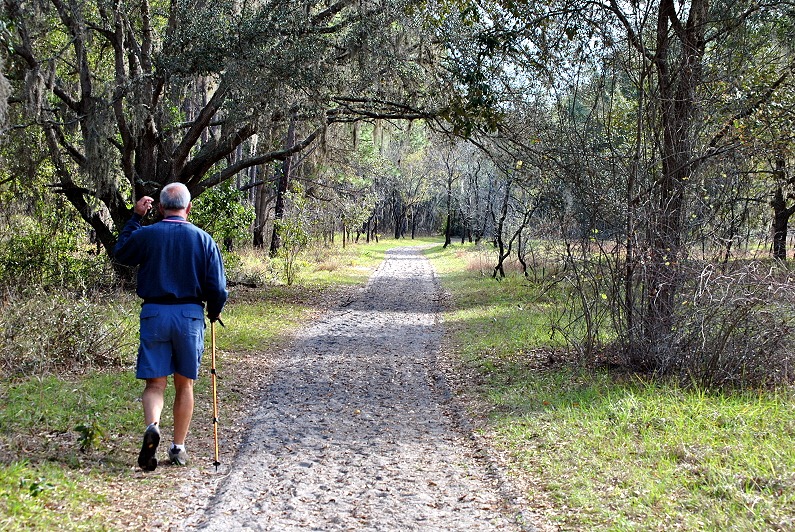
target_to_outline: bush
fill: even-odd
[[[244,203],[245,193],[236,189],[231,180],[204,191],[200,196],[194,199],[191,214],[191,221],[209,233],[219,242],[223,243],[225,249],[230,250],[240,244],[246,242],[250,239],[250,227],[254,221],[255,216],[253,207]]]
[[[290,215],[280,219],[274,220],[274,226],[279,236],[281,243],[274,263],[278,262],[284,274],[285,283],[289,286],[295,282],[302,265],[298,259],[299,255],[305,250],[309,243],[310,230],[309,223],[303,215],[307,207],[307,200],[303,195],[302,189],[299,184],[294,184],[293,191],[286,194],[286,201],[292,208],[288,211]]]
[[[710,264],[690,277],[695,280],[689,287],[689,293],[683,294],[676,309],[674,325],[669,338],[670,351],[658,356],[657,366],[660,371],[680,373],[691,381],[705,387],[741,387],[788,383],[795,377],[795,293],[787,280],[778,280],[772,270],[759,263],[753,263],[728,273],[720,272]]]
[[[64,231],[51,229],[40,223],[20,223],[16,231],[0,243],[0,285],[11,286],[47,286],[68,287],[82,289],[99,285],[108,285],[112,277],[112,269],[104,256],[90,253],[87,238],[77,230]]]
[[[275,266],[265,250],[247,248],[234,252],[230,253],[222,251],[227,277],[230,283],[234,283],[259,286],[271,283],[277,280],[279,276],[279,272],[275,270]]]
[[[133,312],[114,295],[113,302],[91,300],[87,296],[51,294],[40,288],[16,292],[7,291],[0,309],[0,373],[7,376],[25,376],[67,371],[74,372],[130,364],[135,345]]]
[[[634,370],[669,376],[706,389],[756,387],[789,383],[795,380],[795,289],[791,286],[788,270],[767,262],[733,262],[723,265],[695,260],[680,264],[670,324],[648,323],[647,293],[652,287],[633,286],[632,330],[627,329],[627,302],[624,258],[618,247],[600,247],[597,255],[587,245],[567,246],[566,267],[552,281],[546,291],[553,293],[553,286],[570,287],[563,291],[562,319],[551,327],[564,335],[584,363],[615,363],[625,365]],[[660,331],[653,345],[646,336],[648,330]]]

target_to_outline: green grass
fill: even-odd
[[[658,383],[634,382],[622,383],[611,375],[565,372],[514,379],[513,384],[491,391],[487,399],[499,408],[490,420],[499,446],[511,452],[515,468],[541,479],[559,506],[571,509],[558,519],[566,526],[616,530],[656,530],[664,523],[690,530],[766,530],[792,527],[795,514],[795,452],[790,444],[795,433],[795,415],[790,394],[712,395]]]
[[[107,482],[125,471],[129,467],[134,445],[130,433],[138,430],[140,422],[139,384],[129,375],[114,371],[67,377],[49,375],[5,383],[0,397],[0,449],[4,450],[0,464],[0,530],[67,528],[71,530],[98,530],[106,527],[100,520],[84,520],[80,517],[85,505],[102,505],[105,499]]]
[[[410,245],[421,245],[434,240],[430,239],[398,240],[390,238],[381,238],[378,242],[350,244],[343,249],[339,244],[332,248],[318,246],[306,252],[311,262],[305,264],[299,274],[299,278],[303,284],[319,286],[344,286],[357,285],[366,282],[372,272],[383,260],[387,251],[395,247]]]
[[[467,269],[467,255],[463,253],[461,246],[454,246],[445,251],[440,245],[427,250],[426,254],[432,261],[446,288],[452,292],[454,307],[445,317],[445,322],[456,331],[455,337],[451,339],[457,351],[467,360],[471,361],[476,359],[482,363],[497,364],[525,354],[529,348],[552,345],[561,346],[564,339],[553,326],[561,312],[555,307],[554,293],[540,291],[538,286],[520,276],[510,276],[500,281],[481,274],[480,269]],[[496,355],[487,359],[480,355],[485,352]]]
[[[45,462],[35,465],[22,461],[4,465],[0,474],[0,530],[45,530],[58,529],[81,530],[104,530],[103,525],[90,519],[85,519],[81,510],[82,504],[97,504],[103,500],[102,496],[83,488],[56,464]]]
[[[542,293],[524,278],[513,277],[499,283],[483,276],[471,264],[483,259],[466,247],[434,248],[429,253],[453,302],[444,319],[463,364],[479,374],[470,391],[478,396],[489,412],[485,434],[508,455],[510,472],[543,488],[543,493],[528,493],[528,500],[548,500],[537,509],[549,520],[568,530],[774,530],[795,528],[795,409],[792,390],[723,394],[683,388],[663,382],[651,382],[621,373],[578,369],[547,361],[563,343],[550,330],[548,316],[556,313],[555,293]]]
[[[109,431],[121,430],[130,423],[132,409],[137,415],[139,407],[134,404],[138,394],[137,383],[127,374],[116,372],[95,372],[90,374],[77,377],[63,378],[53,375],[35,377],[30,379],[9,383],[2,396],[4,404],[0,412],[0,424],[5,432],[33,434],[68,432],[81,423],[90,422],[94,416],[100,413]]]

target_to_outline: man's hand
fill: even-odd
[[[134,207],[134,212],[142,217],[144,217],[151,208],[154,201],[153,197],[146,196],[142,196],[136,203]]]

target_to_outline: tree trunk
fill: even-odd
[[[495,225],[495,245],[498,249],[498,261],[494,269],[492,277],[495,278],[499,275],[500,279],[505,277],[504,265],[504,261],[510,253],[505,253],[505,245],[503,232],[505,222],[507,215],[510,198],[510,194],[512,183],[512,175],[509,174],[505,186],[505,191],[501,207],[500,217]]]
[[[782,186],[778,186],[776,190],[771,205],[774,211],[771,230],[773,245],[773,258],[778,260],[787,261],[787,253],[786,242],[788,230],[788,221],[795,211],[795,205],[787,208],[785,199],[783,193]]]
[[[453,181],[452,176],[448,175],[447,183],[446,200],[446,212],[445,237],[445,241],[443,248],[447,247],[451,244],[452,206],[452,183]]]
[[[292,166],[292,156],[287,156],[282,163],[282,169],[277,186],[276,201],[274,213],[274,224],[273,231],[269,253],[271,257],[276,256],[281,246],[281,240],[279,232],[278,222],[284,218],[285,210],[285,197],[288,190],[291,176]],[[296,118],[294,113],[291,117],[285,144],[288,149],[292,147],[295,143],[295,126]]]
[[[650,257],[647,281],[647,313],[644,335],[652,357],[632,360],[638,365],[648,367],[656,365],[656,354],[668,349],[666,340],[672,326],[674,301],[681,282],[679,262],[682,256],[684,190],[691,176],[693,144],[693,122],[696,110],[696,90],[702,79],[702,61],[705,48],[705,30],[709,5],[709,0],[692,0],[686,24],[679,20],[673,0],[661,0],[658,11],[657,30],[657,48],[654,62],[659,84],[660,125],[662,132],[661,155],[662,165],[656,216],[651,228]],[[677,65],[669,55],[674,53],[680,54]],[[670,42],[675,34],[680,42]]]
[[[461,238],[461,245],[465,244],[467,237],[468,237],[470,242],[472,241],[471,234],[471,230],[469,222],[465,212],[459,208],[458,213],[462,222],[460,238]]]
[[[524,277],[529,277],[527,264],[524,252],[521,230],[518,235],[517,252],[517,258],[521,265]]]
[[[394,239],[400,239],[403,234],[403,229],[404,221],[406,213],[401,200],[397,196],[393,196],[393,208],[394,230]]]
[[[255,220],[253,234],[253,246],[256,248],[265,248],[265,231],[267,224],[270,205],[270,191],[269,187],[266,183],[262,183],[255,188]]]

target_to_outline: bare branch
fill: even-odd
[[[208,178],[203,180],[194,187],[199,192],[216,185],[230,178],[240,171],[250,167],[278,160],[283,160],[303,150],[313,143],[323,131],[326,127],[320,127],[315,130],[303,140],[288,148],[268,152],[255,157],[248,158],[230,166]]]

